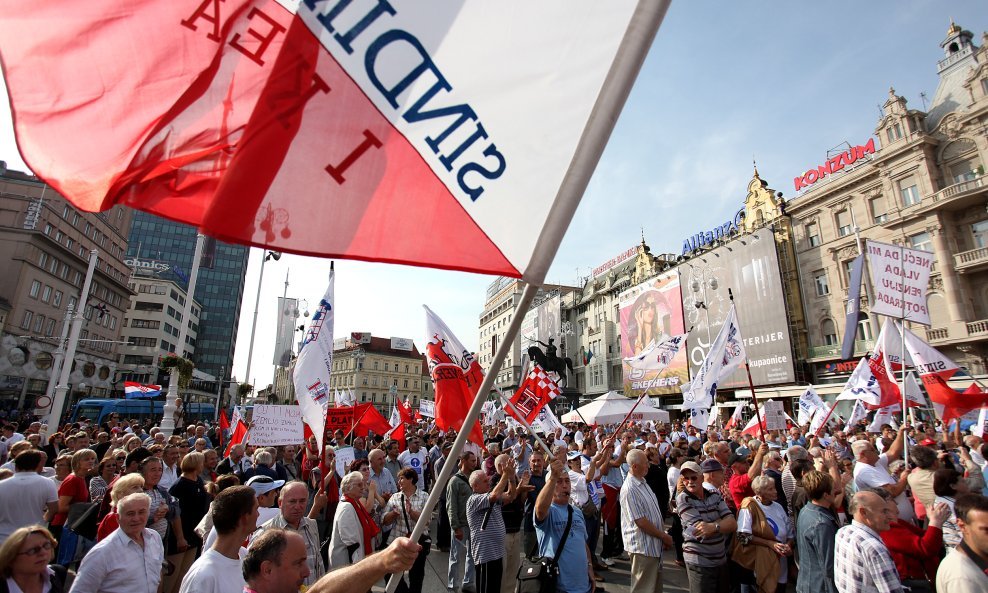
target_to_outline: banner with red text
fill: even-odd
[[[873,301],[870,314],[879,314],[894,318],[907,320],[929,326],[930,318],[926,297],[929,279],[934,260],[934,254],[930,252],[869,240],[867,244],[868,261],[873,288]]]

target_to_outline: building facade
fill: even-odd
[[[909,108],[905,99],[891,88],[872,139],[828,157],[826,164],[794,179],[796,186],[806,186],[788,206],[796,228],[796,244],[808,330],[809,349],[807,358],[815,383],[844,383],[855,364],[840,360],[851,261],[858,253],[855,229],[864,238],[932,253],[934,264],[926,300],[931,318],[930,327],[907,321],[907,327],[973,374],[985,374],[988,349],[988,185],[984,176],[988,141],[988,36],[982,36],[982,47],[974,46],[972,34],[953,24],[941,44],[945,56],[938,62],[939,86],[927,112]],[[856,329],[856,357],[872,348],[881,319],[869,319],[868,298],[862,295],[864,316]]]
[[[87,310],[75,312],[83,316],[84,321],[69,381],[69,405],[81,397],[100,397],[123,391],[118,374],[119,345],[123,319],[131,294],[128,284],[130,271],[124,261],[133,213],[129,208],[117,207],[101,213],[88,213],[78,210],[39,179],[29,174],[10,170],[0,161],[0,274],[5,280],[0,286],[0,297],[7,309],[0,339],[0,400],[6,400],[8,405],[41,409],[51,406],[46,391],[53,372],[53,354],[57,348],[70,305],[77,310],[92,251],[99,252],[90,291]]]
[[[196,368],[223,380],[232,372],[249,251],[245,246],[228,244],[206,237],[194,298],[202,307],[194,357]],[[170,221],[142,212],[135,212],[127,254],[128,259],[140,263],[154,262],[169,268],[159,275],[187,289],[197,235],[194,227]]]
[[[330,387],[334,390],[352,390],[357,403],[371,402],[387,419],[396,395],[411,402],[415,409],[421,399],[433,399],[426,360],[411,340],[400,338],[387,338],[373,337],[368,334],[359,334],[359,338],[347,338],[334,349],[333,368]]]
[[[175,353],[186,358],[194,357],[201,308],[198,303],[193,302],[185,346],[179,349],[178,341],[187,297],[185,289],[173,281],[149,276],[138,275],[136,271],[129,284],[135,294],[125,315],[121,339],[127,343],[120,347],[120,364],[125,380],[151,384],[158,380],[158,363],[161,356],[170,353]]]

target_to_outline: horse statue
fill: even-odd
[[[567,357],[561,358],[556,355],[557,349],[552,338],[548,338],[548,344],[536,340],[537,343],[545,347],[546,351],[544,353],[538,346],[531,346],[527,351],[529,358],[537,363],[547,372],[554,372],[558,375],[560,387],[566,387],[568,380],[567,370],[573,372],[573,367],[572,360]]]

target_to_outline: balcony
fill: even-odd
[[[958,273],[963,273],[988,268],[988,246],[963,252],[954,255],[955,263],[955,268]]]
[[[956,323],[951,323],[946,327],[932,328],[926,329],[926,338],[929,343],[964,340],[970,338],[976,338],[988,336],[988,319],[983,319],[970,322]]]
[[[934,194],[931,198],[932,206],[937,207],[945,204],[943,203],[957,201],[972,196],[982,190],[986,187],[985,176],[981,176],[977,178],[961,182],[947,187]]]
[[[822,346],[812,346],[809,348],[808,359],[816,359],[835,358],[840,357],[841,351],[841,344],[836,345]],[[854,343],[854,356],[863,355],[874,347],[874,340],[856,340]]]

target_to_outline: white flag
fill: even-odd
[[[980,411],[977,423],[971,427],[971,433],[974,435],[984,439],[985,429],[986,424],[988,424],[988,407],[982,407]]]
[[[896,428],[896,424],[894,418],[894,414],[900,411],[902,406],[894,405],[876,410],[873,420],[866,429],[868,433],[880,433],[883,425],[888,424]]]
[[[333,358],[334,302],[334,291],[335,273],[331,268],[327,289],[312,319],[296,362],[293,378],[297,400],[301,409],[301,417],[316,438],[321,452],[323,447],[326,412],[329,401],[329,387]]]
[[[532,428],[537,432],[541,432],[545,434],[551,434],[557,429],[564,429],[564,428],[548,405],[542,407],[536,419],[532,424]]]
[[[877,406],[881,400],[881,389],[878,381],[873,374],[869,365],[867,358],[862,358],[843,389],[836,399],[839,400],[858,400],[870,405]]]
[[[845,429],[849,430],[853,430],[853,427],[862,419],[866,417],[867,413],[867,409],[865,408],[862,400],[858,399],[855,403],[845,425]]]
[[[822,409],[825,413],[829,409],[812,387],[808,387],[801,396],[799,400],[797,419],[797,423],[801,426],[811,423],[817,411]]]
[[[683,388],[684,398],[683,409],[697,409],[702,408],[708,410],[713,403],[718,384],[726,378],[746,360],[746,353],[737,320],[735,306],[732,304],[728,314],[710,350],[700,366],[692,382]]]
[[[683,334],[672,336],[661,336],[657,343],[652,342],[640,353],[632,357],[623,359],[632,369],[644,371],[659,372],[668,367],[685,342],[688,334]]]

